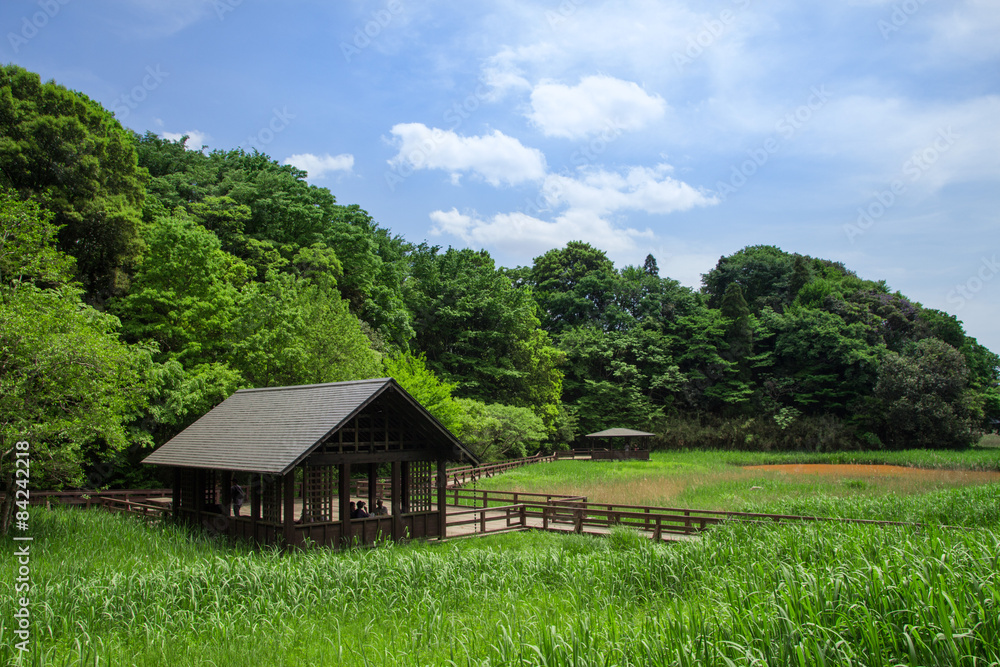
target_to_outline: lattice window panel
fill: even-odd
[[[206,470],[202,472],[202,478],[204,486],[204,506],[208,506],[216,504],[217,502],[216,475],[214,470]]]
[[[304,467],[303,473],[304,477],[303,483],[304,487],[303,500],[302,522],[332,521],[333,497],[338,488],[338,479],[333,466],[327,466],[315,467]]]
[[[281,515],[282,505],[282,485],[274,480],[270,480],[265,478],[261,487],[261,519],[266,522],[281,523],[282,519]]]
[[[409,512],[429,511],[431,507],[432,487],[432,462],[417,461],[409,463]]]
[[[195,503],[195,480],[196,472],[189,470],[183,470],[180,474],[180,506],[193,510]]]

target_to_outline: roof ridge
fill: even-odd
[[[390,377],[384,377],[382,378],[373,378],[361,380],[355,380],[305,385],[297,385],[274,387],[246,388],[238,390],[234,393],[247,393],[273,391],[281,390],[286,391],[304,389],[309,389],[323,387],[369,384],[383,384],[390,381],[395,381]]]

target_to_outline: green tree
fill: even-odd
[[[422,354],[416,356],[409,352],[404,352],[392,357],[385,357],[383,361],[387,375],[393,378],[437,419],[455,435],[461,432],[465,418],[462,406],[452,397],[452,393],[457,385],[443,382],[426,366],[426,357]]]
[[[80,289],[66,282],[71,263],[52,248],[56,231],[49,214],[5,194],[0,199],[0,339],[0,478],[6,498],[0,506],[0,531],[8,531],[14,497],[14,450],[16,442],[29,442],[32,488],[48,488],[82,483],[85,464],[99,448],[121,449],[130,442],[125,424],[141,410],[146,398],[146,374],[149,364],[149,350],[122,344],[118,334],[119,320],[83,304]]]
[[[139,226],[148,173],[138,166],[134,137],[106,110],[85,96],[51,82],[42,83],[39,76],[15,65],[0,66],[0,178],[4,187],[11,187],[23,198],[31,197],[53,213],[55,224],[60,227],[59,242],[61,249],[76,258],[78,275],[93,297],[99,300],[124,288],[126,274],[140,253]]]
[[[494,403],[488,404],[471,399],[456,399],[464,413],[464,421],[459,432],[464,443],[483,461],[495,461],[505,458],[521,458],[539,452],[547,434],[547,430],[541,418],[528,408]]]
[[[352,314],[334,285],[321,283],[286,273],[271,272],[264,283],[250,283],[244,289],[238,302],[237,315],[232,325],[234,341],[229,359],[230,365],[241,372],[249,384],[257,387],[308,384],[379,377],[382,373],[381,355],[374,351],[357,318]]]
[[[535,258],[530,277],[530,284],[541,312],[541,326],[553,336],[571,327],[590,324],[606,329],[618,328],[623,316],[615,301],[619,278],[612,262],[607,258],[605,253],[583,242],[571,241],[562,249],[553,249],[539,257]]]
[[[251,271],[247,265],[221,249],[221,243],[214,234],[195,222],[181,210],[171,217],[159,219],[149,226],[146,236],[147,251],[141,261],[129,294],[111,304],[112,310],[123,319],[125,333],[131,341],[154,341],[159,347],[158,360],[176,359],[189,366],[223,360],[229,354],[232,323],[235,317],[240,288],[248,279]]]
[[[929,337],[911,345],[901,355],[889,350],[882,360],[875,389],[874,419],[881,441],[890,448],[959,448],[974,443],[975,427],[973,396],[968,387],[968,369],[961,353],[942,341]]]
[[[413,254],[409,300],[413,313],[416,348],[426,352],[428,366],[447,381],[457,383],[456,395],[532,408],[551,426],[557,418],[562,376],[558,369],[562,355],[550,344],[547,334],[539,329],[536,307],[528,288],[516,287],[504,273],[496,270],[493,260],[486,251],[448,249],[443,254],[436,248],[421,246]]]

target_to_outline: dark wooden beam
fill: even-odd
[[[440,458],[437,462],[437,506],[439,521],[439,538],[443,541],[446,537],[447,513],[446,498],[447,478],[446,459]]]
[[[230,517],[231,515],[231,490],[233,474],[231,470],[223,470],[221,477],[221,503],[223,510],[223,516]]]
[[[401,461],[401,504],[402,512],[410,512],[410,490],[411,476],[410,474],[411,468],[409,461]]]
[[[402,507],[401,498],[402,494],[401,471],[401,462],[397,460],[391,463],[391,501],[392,523],[392,536],[393,540],[399,540],[403,538],[402,511]]]
[[[390,463],[396,461],[423,461],[434,460],[438,459],[438,453],[427,450],[414,450],[412,451],[377,452],[346,452],[342,453],[336,452],[316,452],[308,456],[302,461],[303,465],[315,466],[338,465],[346,463],[354,464],[381,463]]]
[[[286,545],[290,546],[293,542],[295,529],[294,518],[295,476],[295,468],[283,477],[284,506],[283,513],[283,519],[284,533]]]
[[[181,469],[175,466],[174,473],[172,495],[172,517],[175,522],[177,521],[180,515],[181,487]]]
[[[350,491],[351,465],[348,461],[339,465],[338,497],[339,517],[342,527],[341,532],[342,540],[345,546],[350,545],[352,534],[352,527],[349,504],[350,504]]]
[[[375,463],[368,463],[368,476],[368,510],[370,514],[374,509],[378,479],[377,473],[378,471],[378,465]]]

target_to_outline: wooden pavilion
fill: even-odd
[[[322,384],[239,390],[147,457],[145,463],[173,468],[172,512],[175,520],[205,526],[208,530],[259,543],[291,546],[371,544],[380,539],[446,537],[445,468],[447,460],[479,463],[478,459],[392,378]],[[352,476],[363,469],[368,479],[366,503],[374,509],[380,465],[389,469],[391,482],[386,515],[350,519]],[[231,490],[237,483],[248,496],[249,512],[231,513]]]
[[[612,428],[599,432],[588,434],[584,437],[598,439],[608,439],[612,446],[606,449],[593,449],[591,455],[592,460],[649,460],[650,447],[648,439],[656,434],[624,428]],[[626,444],[620,449],[613,446],[617,438]]]

